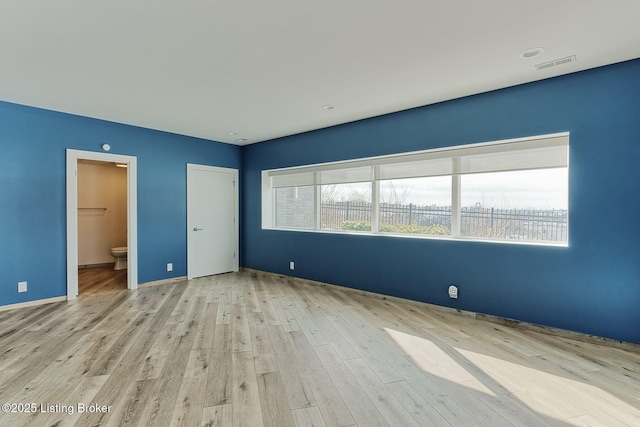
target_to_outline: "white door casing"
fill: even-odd
[[[115,154],[67,149],[66,154],[66,184],[67,206],[67,300],[74,300],[78,294],[78,194],[77,171],[78,159],[101,161],[127,164],[127,242],[128,252],[127,257],[128,261],[127,282],[128,289],[137,289],[138,285],[137,226],[137,160],[136,156],[119,155]]]
[[[238,256],[239,237],[238,212],[238,170],[225,168],[191,164],[187,164],[187,271],[188,279],[239,270]]]

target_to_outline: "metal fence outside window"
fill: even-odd
[[[513,209],[483,208],[485,207],[462,207],[461,214],[461,236],[470,237],[536,241],[566,242],[568,233],[568,210]],[[399,225],[434,226],[441,225],[451,231],[451,206],[421,206],[412,204],[402,205],[382,203],[380,207],[380,224]],[[321,215],[322,229],[331,230],[345,229],[345,224],[354,223],[366,224],[371,222],[371,202],[323,202]]]

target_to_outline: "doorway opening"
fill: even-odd
[[[101,271],[96,270],[91,272],[107,279],[103,283],[115,284],[126,276],[126,285],[128,289],[136,289],[138,284],[137,269],[137,202],[136,157],[67,149],[67,300],[76,299],[79,292],[79,267],[90,265],[101,267]],[[126,195],[123,200],[115,201],[108,199],[123,196],[101,196],[96,193],[105,193],[100,185],[111,186],[118,180],[125,180]],[[116,179],[109,182],[97,182],[87,186],[84,182],[79,185],[79,179],[95,179],[112,174]],[[112,262],[115,256],[117,272],[109,273],[104,267]],[[98,169],[86,174],[92,165],[103,170],[98,173]],[[90,241],[98,240],[97,249]],[[121,166],[121,171],[115,172],[116,165]],[[120,223],[115,219],[120,216]],[[88,276],[83,270],[83,277]],[[109,251],[105,253],[107,246]]]
[[[127,164],[82,159],[78,159],[77,171],[78,193],[78,291],[79,295],[127,288]]]

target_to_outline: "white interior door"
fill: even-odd
[[[207,166],[187,164],[187,185],[188,219],[187,223],[188,249],[187,273],[189,279],[238,270],[238,223],[237,219],[238,207],[237,170]]]

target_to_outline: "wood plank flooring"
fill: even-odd
[[[83,272],[93,277],[82,286],[78,300],[0,312],[0,403],[11,405],[0,413],[1,426],[93,426],[97,425],[202,426],[539,426],[640,426],[640,353],[525,331],[396,300],[386,300],[261,272],[242,272],[126,290],[126,272],[98,271]]]
[[[127,270],[114,270],[112,264],[102,266],[85,268],[78,269],[78,291],[79,295],[85,295],[97,293],[102,293],[127,289]]]

